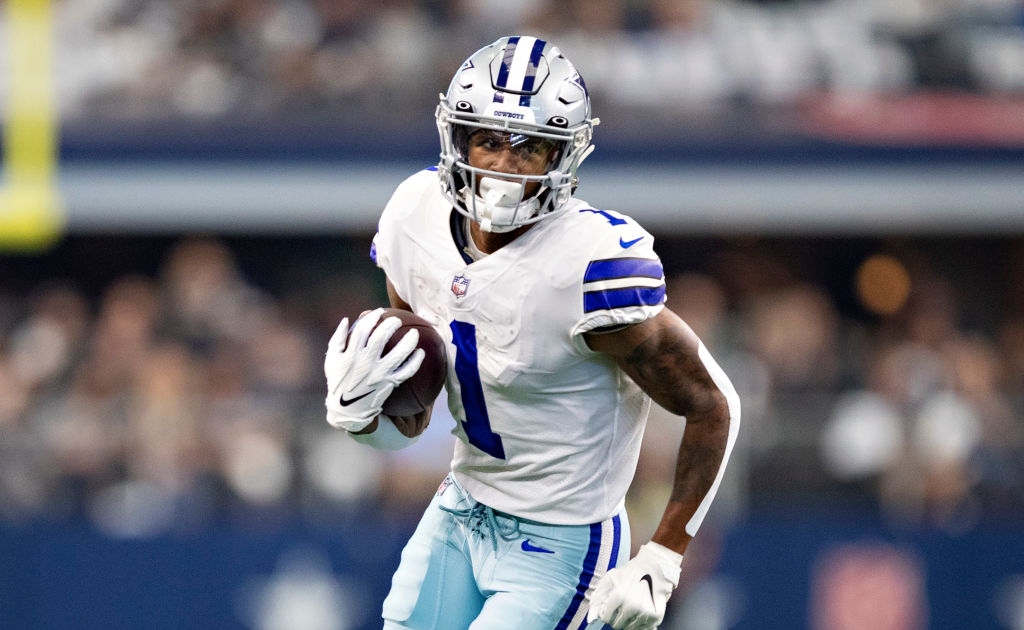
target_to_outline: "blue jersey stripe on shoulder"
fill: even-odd
[[[666,288],[663,284],[656,287],[629,287],[599,291],[588,291],[583,294],[584,313],[589,313],[594,311],[637,306],[654,306],[663,302],[666,294]]]
[[[592,261],[589,263],[584,276],[584,282],[591,282],[630,277],[645,277],[657,279],[663,277],[663,268],[660,260],[643,258],[615,258]]]

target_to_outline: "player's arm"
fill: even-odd
[[[587,335],[590,348],[611,355],[624,371],[656,402],[671,413],[686,417],[686,428],[680,448],[670,501],[663,517],[652,539],[680,554],[684,553],[706,510],[728,457],[739,421],[739,402],[734,389],[688,325],[667,307],[654,317],[616,332]]]
[[[387,278],[386,283],[387,293],[390,305],[394,308],[402,309],[413,312],[412,307],[401,297],[391,281]]]
[[[653,628],[662,620],[667,601],[678,582],[682,555],[698,529],[716,493],[737,434],[740,418],[739,399],[731,383],[688,325],[667,307],[650,319],[614,332],[587,334],[587,342],[592,349],[608,354],[655,401],[670,412],[686,417],[686,427],[679,450],[670,499],[650,543],[643,545],[635,558],[625,565],[606,574],[599,583],[592,600],[590,619],[600,618],[618,628]]]

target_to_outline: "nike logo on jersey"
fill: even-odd
[[[555,552],[544,548],[535,546],[529,543],[529,539],[523,539],[521,546],[522,551],[527,552],[532,552],[553,554]]]
[[[645,574],[639,579],[643,582],[646,582],[649,588],[651,596],[652,602],[654,601],[653,590],[653,583],[651,575]]]
[[[643,236],[627,241],[620,237],[620,245],[623,249],[627,249],[643,239]]]
[[[340,396],[339,401],[341,406],[347,406],[352,404],[373,393],[375,391],[370,389],[370,391],[350,399],[346,400],[344,394]]]

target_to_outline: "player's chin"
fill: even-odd
[[[401,434],[409,438],[417,437],[424,432],[429,424],[430,407],[414,415],[408,416],[398,416],[390,417],[392,422]]]

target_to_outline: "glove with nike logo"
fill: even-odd
[[[678,584],[681,568],[682,555],[654,542],[648,542],[640,547],[636,556],[624,565],[610,570],[600,579],[592,596],[587,619],[589,624],[599,620],[618,630],[653,630],[657,628],[664,616],[668,599]]]
[[[379,321],[384,310],[379,308],[358,318],[349,335],[348,317],[342,320],[329,342],[324,365],[328,392],[325,403],[327,409],[326,420],[332,426],[354,432],[366,428],[382,411],[382,406],[395,387],[415,374],[423,360],[424,351],[417,347],[419,333],[414,329],[408,331],[389,352],[383,354],[384,346],[402,323],[396,316]]]

